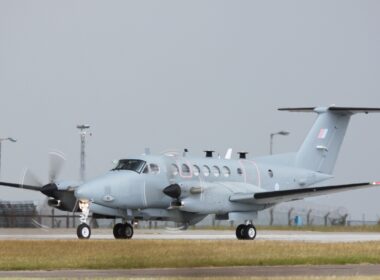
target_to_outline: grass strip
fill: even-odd
[[[329,244],[294,242],[264,241],[246,241],[172,240],[65,240],[55,241],[0,241],[0,270],[41,270],[64,269],[110,269],[184,267],[205,267],[267,265],[311,265],[334,264],[359,264],[363,263],[380,264],[380,242],[346,243]]]

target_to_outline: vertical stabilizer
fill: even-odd
[[[319,108],[284,108],[278,110],[283,110],[297,112],[314,112],[318,114],[318,117],[296,155],[296,166],[299,167],[327,174],[332,174],[346,131],[351,117],[354,113],[361,113],[380,112],[380,109],[376,108],[359,108],[337,107],[323,107]]]

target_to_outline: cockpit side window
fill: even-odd
[[[151,173],[154,174],[158,174],[160,171],[160,169],[158,165],[153,163],[152,163],[149,165]]]
[[[149,170],[148,165],[146,165],[143,171],[144,174],[148,174],[149,172]]]
[[[123,160],[119,160],[118,164],[117,165],[112,171],[123,170],[130,170],[139,173],[141,173],[143,169],[146,164],[146,162],[142,160],[134,159],[127,159]]]

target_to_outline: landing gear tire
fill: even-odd
[[[91,229],[87,224],[83,223],[77,227],[77,235],[79,239],[89,239],[91,235]]]
[[[127,239],[131,239],[134,233],[134,231],[132,225],[128,223],[126,223],[125,226],[125,235]]]
[[[113,229],[113,234],[116,240],[117,239],[124,239],[125,233],[125,225],[121,223],[119,223],[115,225]]]
[[[117,239],[131,239],[133,235],[133,227],[128,223],[125,224],[119,223],[115,225],[113,229],[113,234],[116,240]]]
[[[245,226],[244,231],[244,238],[247,240],[254,240],[256,236],[256,227],[255,229],[254,225],[250,224],[250,225]]]
[[[236,232],[236,236],[238,240],[243,240],[244,238],[244,233],[245,225],[241,224],[237,227]]]
[[[237,227],[236,232],[236,236],[238,240],[254,240],[256,236],[257,232],[255,226],[251,224],[247,225],[243,224],[241,224]]]

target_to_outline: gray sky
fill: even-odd
[[[112,160],[143,152],[145,147],[150,147],[153,152],[186,147],[195,155],[201,155],[204,148],[212,148],[222,153],[229,147],[239,150],[248,150],[251,156],[268,154],[270,133],[282,129],[291,130],[291,136],[275,138],[275,152],[296,151],[314,120],[314,115],[277,112],[277,108],[283,106],[313,106],[335,104],[343,106],[380,106],[380,1],[206,1],[66,1],[26,1],[0,0],[0,137],[12,136],[18,139],[17,144],[3,142],[2,180],[19,181],[24,168],[29,167],[44,180],[47,180],[48,151],[61,150],[68,160],[61,178],[77,179],[79,166],[79,137],[76,126],[79,122],[92,124],[93,136],[88,140],[87,177],[91,178],[101,174],[112,167]],[[335,171],[336,179],[327,183],[346,183],[380,179],[378,160],[380,156],[379,132],[380,114],[355,116],[350,125]],[[380,217],[380,191],[368,190],[330,196],[317,200],[321,204],[350,207],[353,218],[361,218],[362,214],[374,219]],[[40,195],[26,191],[18,191],[2,188],[0,198],[6,200],[41,199]]]

